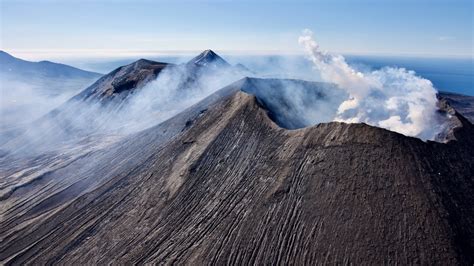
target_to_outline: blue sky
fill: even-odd
[[[117,0],[87,1],[1,0],[1,49],[30,58],[38,54],[44,58],[46,53],[51,57],[65,55],[86,56],[115,56],[124,55],[171,54],[198,51],[209,48],[225,53],[248,54],[288,54],[301,52],[297,39],[302,30],[307,28],[312,30],[323,49],[348,54],[402,55],[443,57],[448,56],[473,57],[473,1],[455,0],[436,0],[410,1],[370,0],[352,1],[348,0],[294,1],[159,1],[121,1]]]

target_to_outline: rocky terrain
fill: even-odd
[[[263,80],[243,79],[219,91],[165,122],[122,139],[105,142],[101,148],[88,150],[72,158],[73,154],[45,155],[32,159],[27,169],[21,160],[7,164],[3,161],[0,168],[2,194],[0,198],[0,261],[4,264],[129,264],[133,263],[200,264],[450,264],[471,265],[474,261],[474,150],[474,126],[447,102],[443,106],[452,116],[452,127],[446,143],[428,142],[364,124],[322,123],[315,126],[291,130],[282,127],[278,120],[282,115],[258,93],[268,84]]]

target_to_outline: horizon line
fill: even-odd
[[[199,50],[195,49],[191,50],[142,50],[120,49],[2,49],[0,50],[20,59],[33,60],[66,59],[73,59],[77,58],[88,59],[123,59],[141,57],[178,56],[190,56],[198,54],[208,49]],[[406,53],[366,52],[356,52],[332,51],[329,53],[337,54],[341,54],[345,56],[375,56],[398,57],[433,58],[474,59],[474,54],[430,54]],[[302,51],[296,50],[234,50],[210,49],[221,55],[240,56],[303,56],[306,54]]]

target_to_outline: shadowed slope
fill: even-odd
[[[0,261],[12,263],[193,263],[271,264],[282,263],[359,263],[370,264],[397,263],[401,264],[422,263],[472,264],[473,260],[474,172],[473,126],[461,117],[462,126],[455,133],[457,140],[445,144],[422,141],[382,129],[362,124],[329,123],[292,131],[281,128],[271,121],[254,96],[239,91],[242,84],[237,82],[167,122],[112,145],[109,149],[91,154],[59,170],[49,173],[44,180],[15,192],[1,202]],[[75,183],[56,194],[50,192],[58,178]]]
[[[152,61],[144,59],[141,59],[128,65],[120,67],[105,76],[73,98],[75,100],[98,101],[106,103],[116,98],[122,99],[126,98],[128,94],[133,93],[133,90],[141,88],[147,83],[156,78],[159,73],[167,66],[171,64]]]
[[[472,123],[474,123],[474,96],[470,96],[453,93],[447,92],[440,92],[439,91],[438,96],[442,101],[443,99],[446,101],[460,113],[465,117]]]

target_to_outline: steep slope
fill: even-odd
[[[104,150],[93,152],[61,168],[48,172],[39,180],[18,188],[0,201],[0,260],[5,264],[77,263],[143,263],[286,264],[290,263],[309,264],[412,264],[472,264],[474,251],[474,158],[473,125],[455,112],[461,124],[454,132],[456,139],[447,143],[426,142],[363,124],[328,123],[297,130],[286,130],[276,125],[255,97],[241,91],[242,87],[250,89],[244,80],[227,87],[172,119],[112,145]]]

